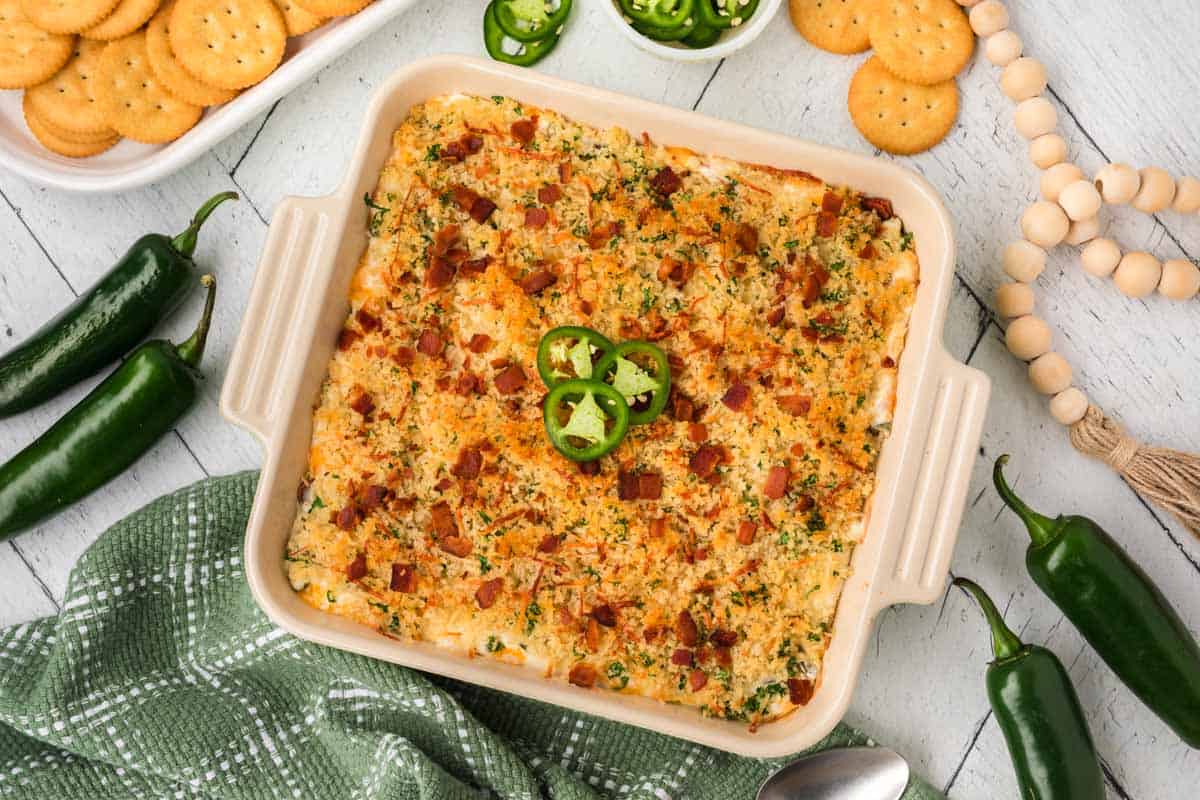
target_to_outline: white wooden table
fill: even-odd
[[[143,231],[177,232],[199,201],[220,190],[237,189],[245,201],[220,209],[203,233],[197,259],[217,271],[223,286],[206,371],[210,378],[200,407],[128,473],[77,507],[0,547],[0,627],[56,612],[74,560],[107,526],[153,498],[201,478],[254,467],[261,461],[256,443],[220,418],[217,396],[272,209],[285,194],[326,194],[341,177],[370,92],[394,69],[419,56],[443,52],[482,53],[478,4],[453,12],[443,0],[425,0],[186,170],[148,189],[111,197],[80,197],[43,189],[0,172],[0,352],[15,344],[92,283]],[[1103,758],[1111,798],[1154,800],[1197,796],[1200,758],[1134,699],[1029,580],[1022,565],[1026,537],[1014,516],[1003,512],[988,480],[991,461],[999,453],[1013,453],[1010,475],[1030,503],[1046,511],[1085,511],[1115,534],[1177,605],[1192,630],[1200,632],[1200,542],[1141,500],[1107,468],[1079,457],[1005,350],[992,305],[1001,248],[1017,231],[1017,215],[1036,195],[1036,175],[1010,122],[1012,107],[996,87],[996,71],[979,55],[960,79],[963,108],[958,126],[941,146],[902,163],[924,174],[944,196],[958,223],[959,270],[945,339],[954,354],[991,375],[995,391],[952,571],[976,578],[993,593],[1022,637],[1051,647],[1070,668]],[[1200,96],[1193,77],[1200,73],[1200,6],[1190,0],[1058,0],[1009,0],[1014,27],[1049,69],[1051,90],[1074,161],[1090,174],[1107,160],[1163,166],[1175,174],[1200,174]],[[1008,755],[984,695],[983,674],[990,650],[983,620],[961,592],[952,590],[940,605],[896,607],[882,614],[850,718],[905,753],[920,771],[955,798],[1016,797]],[[851,150],[872,153],[849,121],[844,101],[850,76],[862,58],[833,57],[804,43],[782,13],[753,46],[719,64],[662,63],[636,50],[611,29],[596,0],[576,0],[577,10],[559,49],[538,70]],[[1056,346],[1072,361],[1088,394],[1145,439],[1200,451],[1200,304],[1128,299],[1082,273],[1073,259],[1059,253],[1039,286],[1039,305],[1056,329]],[[1200,256],[1200,218],[1116,213],[1105,224],[1125,245],[1167,257]],[[0,423],[0,460],[14,454],[95,385],[91,381],[39,409]],[[200,293],[165,331],[176,338],[195,322]]]

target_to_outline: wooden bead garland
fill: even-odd
[[[1001,317],[1010,321],[1005,333],[1006,346],[1013,355],[1028,363],[1029,380],[1038,392],[1048,396],[1051,415],[1070,430],[1072,444],[1083,453],[1106,461],[1140,493],[1174,513],[1188,529],[1200,537],[1200,456],[1140,445],[1090,402],[1081,388],[1072,385],[1073,372],[1067,360],[1053,350],[1051,328],[1035,314],[1032,284],[1045,269],[1046,251],[1062,242],[1083,246],[1080,257],[1084,270],[1095,277],[1111,277],[1119,290],[1131,297],[1144,297],[1156,291],[1168,298],[1186,300],[1200,295],[1200,269],[1188,259],[1171,259],[1164,263],[1144,251],[1124,253],[1115,241],[1100,237],[1099,213],[1103,205],[1126,205],[1151,215],[1168,208],[1184,214],[1200,212],[1200,179],[1185,177],[1176,181],[1163,169],[1150,166],[1139,171],[1126,164],[1108,163],[1091,181],[1070,161],[1065,140],[1055,132],[1058,111],[1042,95],[1048,86],[1045,66],[1024,54],[1020,36],[1007,29],[1009,14],[1003,3],[993,0],[956,0],[969,11],[970,25],[977,35],[987,38],[985,53],[989,61],[1002,69],[999,86],[1015,104],[1014,128],[1030,142],[1030,160],[1043,171],[1039,187],[1042,198],[1029,206],[1019,220],[1024,239],[1007,244],[1002,257],[1003,270],[1013,280],[996,289],[996,306]]]

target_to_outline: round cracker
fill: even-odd
[[[907,155],[919,153],[932,147],[943,139],[953,127],[958,113],[959,101],[957,84],[952,79],[936,85],[923,85],[906,82],[893,75],[878,56],[871,56],[854,75],[849,89],[848,104],[852,120],[859,131],[870,143],[889,153]]]
[[[295,0],[302,8],[314,14],[325,17],[344,16],[356,13],[370,4],[373,0]]]
[[[115,130],[108,128],[99,131],[83,133],[62,128],[56,126],[37,114],[29,99],[27,92],[22,101],[22,109],[25,116],[37,116],[42,127],[58,139],[68,142],[81,145],[96,144],[120,137]]]
[[[869,18],[868,7],[872,0],[789,0],[789,15],[794,26],[805,39],[817,47],[826,51],[845,55],[859,53],[870,48],[868,25]]]
[[[157,11],[161,0],[121,0],[115,10],[99,24],[82,32],[82,36],[86,38],[105,41],[110,41],[130,34],[143,26]]]
[[[301,7],[293,0],[274,0],[283,14],[289,37],[300,36],[315,29],[327,21],[327,18],[313,13]]]
[[[174,2],[167,2],[152,18],[146,30],[147,57],[154,74],[167,90],[185,102],[201,106],[211,106],[229,102],[237,96],[237,92],[208,85],[194,77],[179,63],[170,47],[168,30]]]
[[[958,74],[969,61],[974,47],[974,35],[962,7],[954,0],[875,0],[869,24],[870,43],[876,54],[895,75],[908,82],[929,85],[942,83]]]
[[[57,154],[73,158],[82,158],[96,155],[110,149],[120,140],[119,136],[113,134],[93,142],[77,142],[61,137],[45,123],[30,106],[27,97],[23,102],[23,108],[26,124],[40,144],[47,149]]]
[[[69,61],[74,51],[74,37],[70,35],[51,34],[39,28],[28,19],[22,10],[20,0],[0,0],[0,89],[18,89],[32,87],[49,79]]]
[[[96,93],[98,102],[110,126],[126,137],[144,143],[157,144],[172,141],[193,127],[202,115],[202,108],[176,98],[156,78],[149,64],[144,30],[107,44],[103,55]]]
[[[169,25],[169,38],[172,49],[180,63],[194,76],[208,84],[227,89],[242,89],[258,83],[272,73],[283,58],[287,37],[286,24],[282,13],[272,0],[177,0]]]
[[[97,104],[95,91],[102,55],[105,47],[104,43],[81,39],[76,44],[74,57],[68,64],[48,81],[28,90],[27,95],[38,116],[57,129],[82,134],[96,133],[111,130]]]
[[[78,33],[99,23],[115,9],[120,0],[22,0],[22,7],[28,19],[40,28],[46,31],[59,34]]]

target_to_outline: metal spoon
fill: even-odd
[[[909,768],[905,760],[892,750],[880,747],[855,747],[831,749],[798,759],[780,768],[766,779],[757,793],[757,800],[899,800],[909,781]]]

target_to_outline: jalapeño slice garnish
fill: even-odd
[[[615,388],[595,380],[575,378],[560,383],[552,388],[543,405],[543,416],[546,431],[554,447],[567,458],[579,462],[593,461],[610,452],[620,444],[628,429],[631,413],[626,401]]]
[[[641,340],[625,342],[617,346],[596,364],[594,374],[596,378],[610,385],[625,398],[631,409],[630,424],[639,425],[650,423],[666,408],[670,389],[670,368],[666,354],[654,344]]]
[[[547,388],[551,389],[564,381],[576,378],[587,379],[593,377],[594,365],[604,356],[613,350],[613,344],[601,334],[588,328],[579,326],[564,326],[553,329],[544,335],[539,345],[537,356],[538,371]]]

